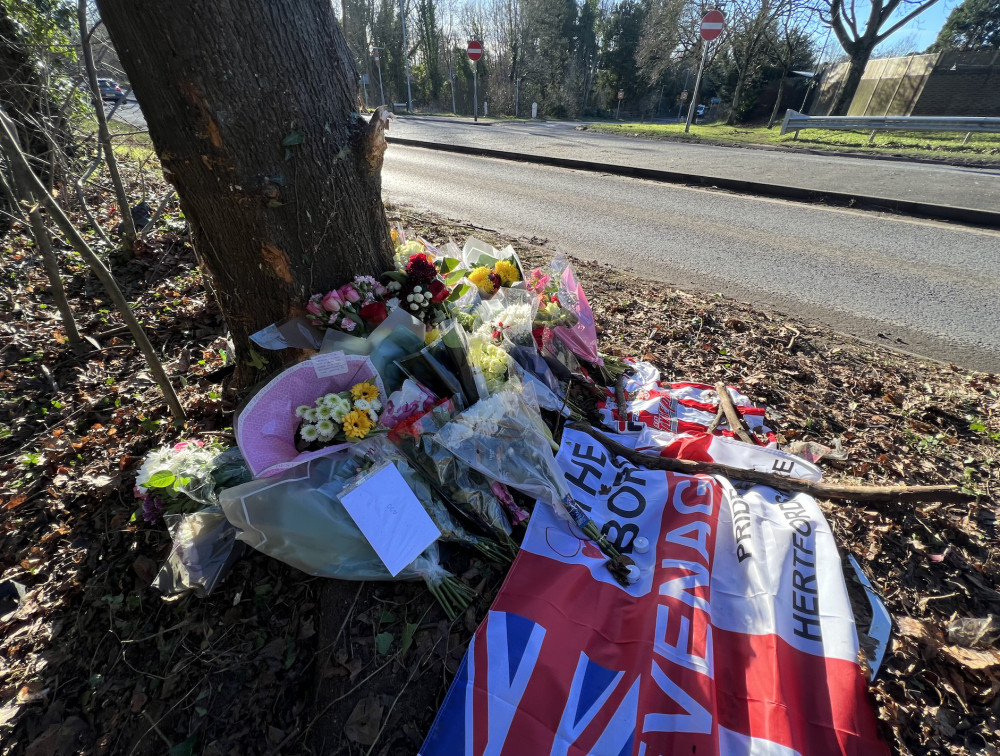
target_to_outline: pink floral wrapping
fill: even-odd
[[[295,434],[301,421],[294,414],[299,405],[313,405],[318,396],[349,390],[354,384],[368,380],[374,381],[384,401],[385,391],[381,380],[367,356],[345,355],[347,371],[338,375],[318,377],[312,360],[306,360],[287,369],[274,378],[249,401],[237,418],[236,435],[238,445],[255,478],[270,476],[314,458],[326,455],[349,444],[332,445],[321,450],[299,453],[295,447]]]
[[[554,329],[555,335],[577,356],[589,362],[600,365],[604,362],[598,357],[597,338],[594,315],[582,287],[576,279],[571,266],[567,261],[559,277],[560,282],[558,295],[560,306],[576,314],[578,321],[573,327],[559,326]],[[557,270],[562,261],[556,259],[553,263],[553,268]]]

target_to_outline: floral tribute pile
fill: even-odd
[[[394,267],[378,279],[363,276],[309,298],[304,326],[317,330],[318,354],[279,373],[248,401],[235,420],[238,449],[224,450],[217,444],[181,444],[173,450],[153,452],[140,472],[137,492],[148,520],[181,498],[226,518],[237,539],[312,574],[354,580],[423,579],[450,617],[457,617],[474,595],[441,565],[449,552],[437,543],[462,545],[495,562],[510,562],[517,549],[513,530],[524,523],[537,500],[575,523],[608,558],[609,570],[623,584],[634,578],[629,562],[572,496],[554,459],[555,436],[567,419],[587,420],[619,432],[630,432],[631,403],[643,401],[643,416],[663,420],[675,405],[667,402],[654,413],[649,412],[649,387],[641,384],[646,368],[601,358],[598,352],[593,313],[568,261],[557,257],[547,268],[525,271],[512,247],[499,251],[472,238],[462,248],[450,243],[439,249],[396,228]],[[341,498],[391,465],[442,534],[403,572],[390,574],[345,508]],[[224,455],[240,454],[253,480],[232,480],[211,496],[197,496],[216,467],[233,462]],[[635,377],[625,384],[630,407],[616,407],[614,383],[628,370]]]

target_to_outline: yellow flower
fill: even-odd
[[[491,270],[487,267],[481,266],[474,269],[468,276],[468,280],[472,283],[477,286],[480,291],[487,294],[492,294],[494,291],[493,283],[490,277]]]
[[[363,382],[355,385],[350,390],[352,398],[356,400],[363,399],[370,401],[377,400],[379,396],[379,392],[377,388],[373,383],[367,382]]]
[[[501,281],[504,286],[510,286],[520,280],[520,275],[516,265],[506,260],[499,260],[494,267],[494,272],[500,277]]]
[[[343,423],[343,432],[348,438],[363,439],[368,434],[372,427],[372,423],[367,413],[359,410],[353,410],[345,416]]]
[[[438,328],[434,328],[426,331],[425,338],[425,343],[429,345],[436,341],[440,336],[440,332]]]
[[[392,241],[394,246],[398,246],[400,242],[399,241],[399,236],[398,231],[393,227],[390,232]]]

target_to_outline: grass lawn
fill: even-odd
[[[916,132],[881,132],[876,134],[873,144],[869,144],[870,132],[811,129],[800,132],[798,140],[793,140],[793,133],[779,137],[780,123],[770,130],[763,127],[714,125],[692,125],[690,133],[685,134],[683,124],[591,124],[586,129],[599,132],[658,139],[672,139],[717,144],[754,144],[890,155],[903,155],[916,158],[946,160],[951,162],[1000,164],[1000,134],[973,134],[963,147],[964,133]]]

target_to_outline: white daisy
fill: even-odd
[[[313,423],[317,421],[317,412],[316,408],[310,408],[304,413],[303,418],[309,423]]]
[[[306,414],[311,408],[306,405],[301,405],[296,408],[295,412],[295,416],[300,419],[304,418]]]
[[[336,427],[332,421],[328,419],[321,419],[315,426],[321,438],[328,441],[336,432]]]
[[[303,424],[300,430],[301,437],[306,441],[311,442],[316,440],[319,436],[319,432],[316,425],[308,424]]]
[[[317,408],[316,411],[316,416],[318,421],[328,420],[332,415],[332,409],[328,406],[324,405]]]

